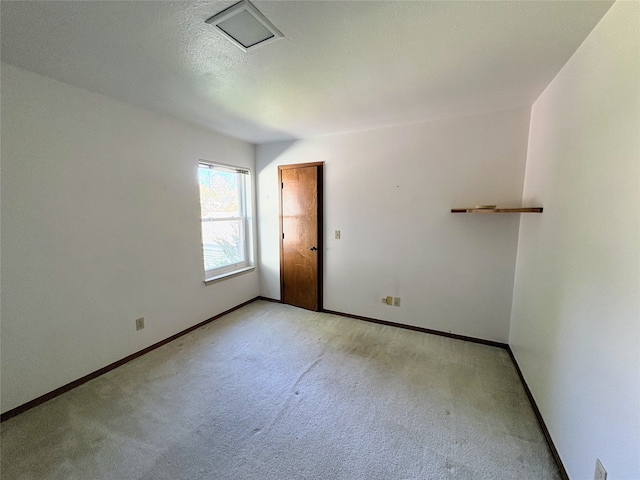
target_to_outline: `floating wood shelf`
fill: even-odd
[[[543,213],[543,207],[517,208],[501,208],[489,209],[479,208],[471,207],[473,208],[451,209],[451,213],[481,213],[485,214],[498,213]]]

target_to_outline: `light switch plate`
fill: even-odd
[[[341,237],[341,235],[340,230],[335,230],[335,239],[340,239]]]

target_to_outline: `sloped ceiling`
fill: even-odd
[[[231,1],[1,1],[1,61],[113,98],[193,122],[254,143],[324,135],[532,104],[613,3],[609,1],[257,1],[253,3],[284,33],[285,38],[245,54],[203,21],[235,2]]]

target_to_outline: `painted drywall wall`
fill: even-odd
[[[533,106],[523,200],[544,205],[544,214],[521,219],[510,344],[571,479],[593,479],[596,457],[602,461],[610,479],[640,479],[640,71],[639,2],[618,2],[614,5]]]
[[[249,273],[212,285],[204,286],[199,219],[199,198],[196,168],[199,159],[235,164],[254,169],[254,145],[155,114],[3,64],[1,81],[2,227],[2,327],[2,408],[4,412],[258,295],[257,272]],[[135,331],[135,318],[145,317],[145,330]]]
[[[502,342],[508,341],[519,215],[466,215],[449,213],[452,207],[482,204],[519,205],[521,200],[530,110],[525,109],[344,134],[291,142],[257,145],[259,251],[261,295],[279,300],[279,193],[277,175],[277,165],[325,161],[325,222],[324,308],[354,314]],[[381,299],[385,295],[400,296],[401,307],[383,306]],[[341,230],[341,240],[334,239],[335,230]]]

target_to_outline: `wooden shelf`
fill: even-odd
[[[520,208],[505,208],[487,209],[475,208],[473,207],[471,208],[451,209],[451,213],[480,213],[484,214],[499,213],[542,213],[544,208],[540,207]]]

